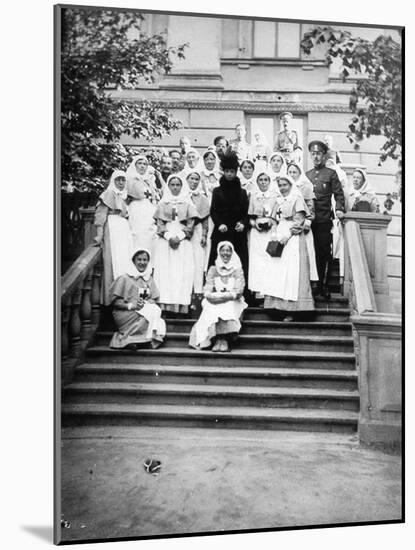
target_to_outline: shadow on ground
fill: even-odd
[[[37,538],[49,543],[53,543],[53,526],[21,526],[22,530],[33,535]]]

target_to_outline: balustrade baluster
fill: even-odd
[[[70,345],[70,353],[72,357],[78,358],[81,353],[81,328],[80,307],[81,303],[82,287],[83,281],[81,281],[75,289],[72,295],[71,313],[69,327],[69,331],[71,340]]]
[[[69,344],[68,325],[70,314],[70,305],[68,299],[63,299],[61,305],[61,354],[62,360],[68,359],[69,354]]]
[[[88,341],[91,335],[92,327],[91,323],[92,307],[91,301],[92,279],[92,270],[90,270],[85,277],[84,282],[82,289],[82,293],[80,313],[81,321],[81,340],[85,340]]]
[[[95,264],[92,276],[92,280],[91,301],[92,309],[91,320],[93,326],[98,326],[100,318],[100,310],[101,306],[100,302],[101,292],[101,266],[100,262]]]

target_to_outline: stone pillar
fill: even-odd
[[[359,425],[359,438],[362,443],[369,444],[377,444],[389,446],[399,446],[401,441],[401,424],[402,420],[401,401],[402,379],[402,353],[401,349],[402,337],[401,319],[399,315],[393,314],[367,313],[363,315],[355,315],[350,318],[353,324],[359,381],[360,404]]]
[[[369,271],[378,311],[386,313],[394,311],[393,303],[389,297],[389,291],[387,265],[387,228],[392,218],[388,215],[362,212],[347,212],[343,223],[347,224],[349,220],[353,220],[359,224]],[[345,265],[345,281],[347,268],[349,266]],[[347,264],[347,258],[345,258],[345,264]]]

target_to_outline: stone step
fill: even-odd
[[[315,311],[300,315],[303,322],[306,318],[309,322],[317,321],[318,322],[327,322],[331,321],[342,322],[349,322],[350,312],[349,308],[333,308],[330,306],[323,307],[320,303],[317,303]],[[243,318],[245,320],[281,320],[284,314],[275,310],[270,310],[259,307],[250,307],[245,310]]]
[[[65,402],[88,403],[132,403],[197,406],[251,406],[281,408],[321,408],[351,410],[359,410],[359,396],[357,391],[349,390],[337,390],[316,388],[280,387],[260,387],[207,385],[134,383],[130,382],[74,382],[65,387],[64,392]]]
[[[352,324],[348,322],[290,322],[259,320],[255,321],[242,321],[241,335],[245,334],[254,335],[258,334],[263,335],[281,335],[286,334],[299,336],[308,335],[345,336],[351,336],[352,332]],[[195,319],[172,319],[167,321],[167,331],[170,332],[189,334],[191,329],[195,322]]]
[[[75,368],[75,380],[81,382],[108,382],[115,381],[119,382],[187,384],[211,385],[216,384],[220,385],[281,387],[323,388],[341,390],[357,390],[357,370],[321,369],[310,369],[263,367],[236,367],[185,365],[176,366],[170,365],[99,364],[84,364]]]
[[[348,352],[353,352],[353,338],[350,336],[330,336],[308,335],[298,336],[294,334],[286,335],[259,335],[243,334],[238,337],[233,347],[239,350],[246,349],[261,350],[265,349],[284,350],[314,350]],[[164,348],[188,347],[189,335],[181,332],[168,332],[163,345]],[[95,345],[109,345],[113,333],[101,331],[96,334],[95,339]]]
[[[72,425],[124,425],[135,426],[139,425],[154,426],[201,427],[286,430],[353,433],[357,430],[358,413],[354,411],[332,410],[321,409],[234,407],[200,407],[192,406],[188,407],[169,405],[119,404],[64,404],[62,408],[62,421],[64,426]]]
[[[168,348],[131,350],[125,349],[112,349],[106,346],[94,346],[86,350],[86,362],[124,363],[174,365],[191,365],[195,364],[203,366],[228,365],[233,366],[264,366],[308,368],[332,369],[336,368],[341,369],[354,368],[356,356],[352,353],[340,352],[308,351],[293,351],[287,350],[283,351],[271,350],[233,350],[227,353],[194,350],[190,348]]]

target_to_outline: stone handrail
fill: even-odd
[[[61,338],[62,382],[65,383],[71,380],[75,365],[81,361],[84,350],[93,337],[98,326],[100,317],[101,271],[101,264],[102,252],[100,247],[89,245],[61,278]]]
[[[387,228],[392,216],[382,214],[361,212],[348,212],[344,219],[345,253],[344,290],[350,301],[353,312],[350,319],[352,323],[359,385],[360,404],[359,419],[359,438],[362,443],[400,448],[401,437],[402,335],[400,315],[394,313],[389,295],[387,276]]]
[[[376,312],[377,308],[367,260],[361,233],[358,223],[353,220],[348,220],[345,226],[345,235],[346,251],[350,266],[349,274],[353,289],[352,298],[354,309],[359,313],[372,312]]]

